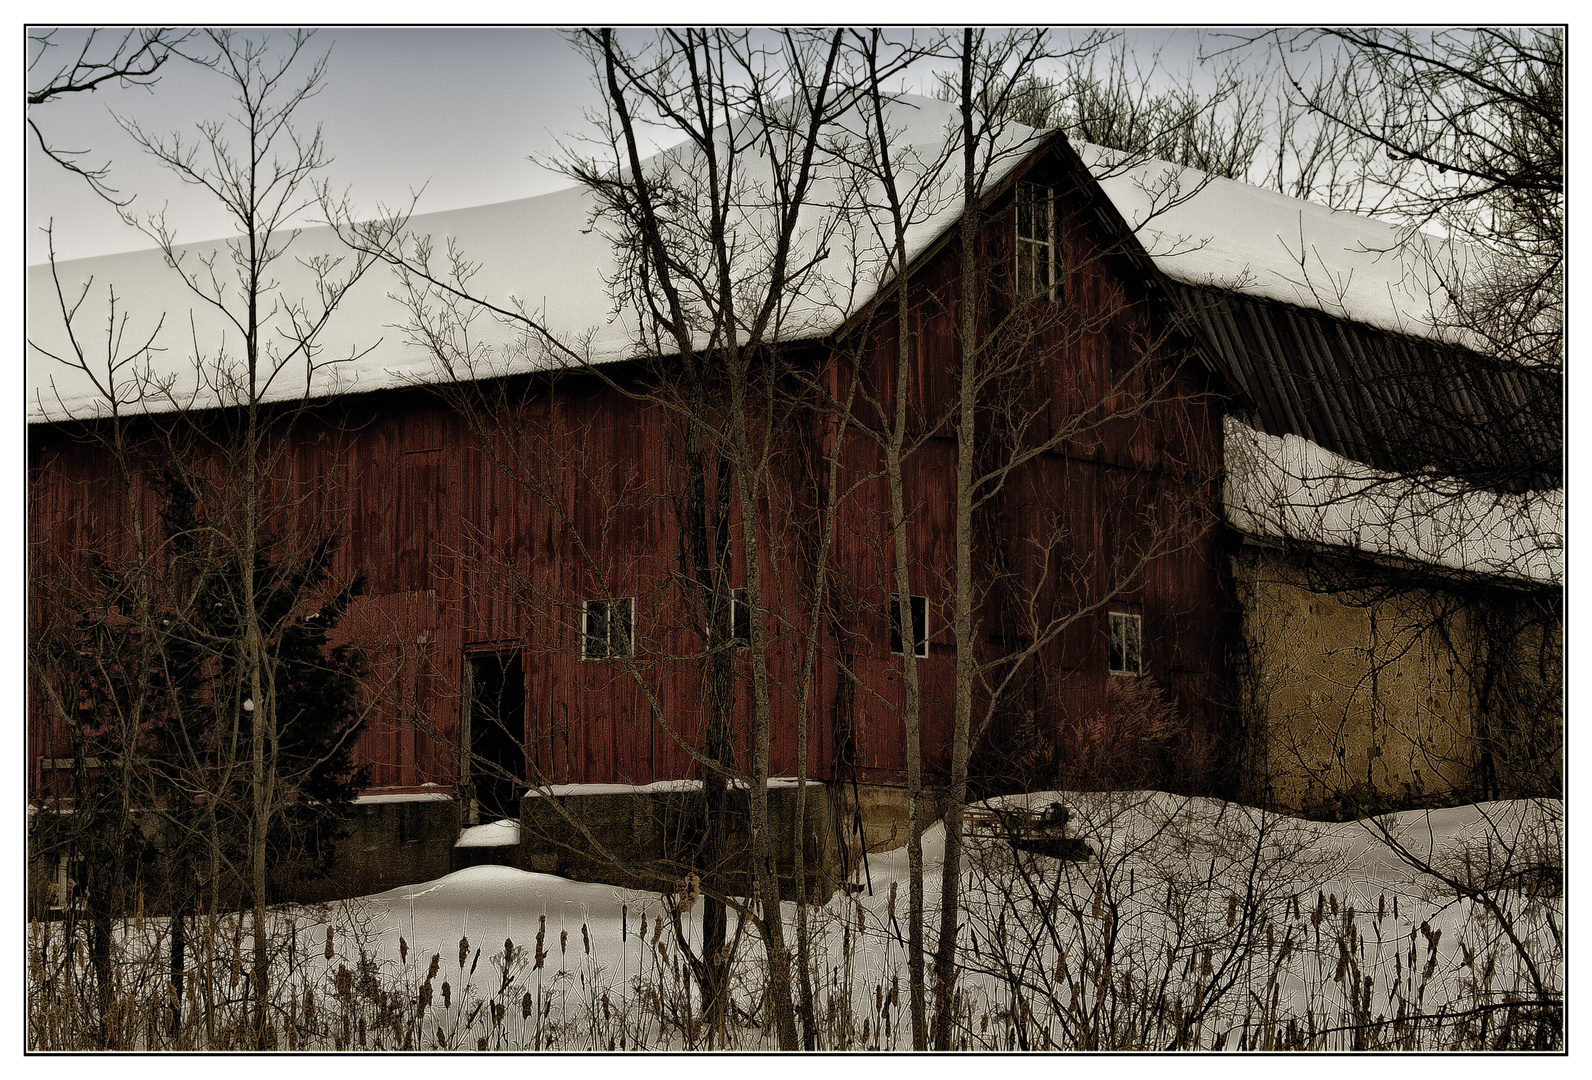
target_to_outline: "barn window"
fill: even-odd
[[[629,657],[633,652],[632,644],[634,635],[634,598],[614,598],[603,600],[588,600],[583,603],[582,659],[605,659]]]
[[[734,646],[744,648],[750,644],[750,629],[751,609],[747,599],[747,590],[743,587],[730,589],[728,618],[730,623],[729,630],[729,639]],[[710,634],[710,641],[718,640],[719,630],[714,629]]]
[[[1110,613],[1109,618],[1109,670],[1113,674],[1138,676],[1142,674],[1141,641],[1141,616],[1132,614]]]
[[[1054,238],[1053,188],[1038,184],[1019,183],[1016,194],[1016,230],[1017,286],[1019,295],[1025,297],[1043,294],[1054,300],[1057,262]]]
[[[928,654],[927,604],[926,598],[921,596],[911,596],[912,634],[914,641],[914,655],[925,658]],[[894,654],[901,654],[905,650],[901,630],[899,594],[891,594],[889,606],[890,626],[890,651]]]
[[[751,610],[747,597],[747,589],[734,587],[731,591],[731,640],[739,647],[747,647],[750,643]]]

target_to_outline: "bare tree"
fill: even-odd
[[[86,406],[41,399],[37,407],[55,423],[73,423],[108,459],[127,510],[125,562],[114,577],[123,593],[95,597],[138,655],[119,660],[123,769],[162,765],[139,786],[145,808],[205,837],[212,904],[218,903],[223,861],[241,860],[224,875],[242,886],[253,908],[253,1040],[261,1046],[270,1038],[271,938],[267,924],[271,862],[280,825],[317,805],[347,802],[351,747],[362,717],[326,705],[314,711],[326,737],[304,740],[303,667],[319,662],[333,679],[353,658],[328,650],[315,617],[333,625],[350,595],[325,575],[334,533],[307,514],[313,536],[294,531],[306,517],[295,493],[284,494],[280,469],[304,400],[337,361],[320,355],[320,339],[330,316],[373,260],[319,255],[291,264],[296,232],[281,225],[322,196],[313,185],[328,161],[318,130],[305,136],[294,127],[295,114],[321,83],[324,56],[298,72],[310,35],[299,32],[278,43],[217,31],[205,34],[236,105],[233,122],[201,122],[197,138],[147,133],[135,120],[121,119],[125,129],[158,162],[215,197],[232,214],[240,235],[212,247],[182,247],[163,213],[129,221],[147,232],[199,315],[192,317],[187,371],[160,356],[163,312],[145,339],[123,345],[127,319],[110,293],[107,346],[99,357],[87,343],[91,281],[74,288],[55,275],[66,349],[30,340],[38,355],[63,365],[91,388]],[[136,734],[162,717],[163,750],[146,748]],[[65,700],[56,711],[69,726],[78,720]],[[41,687],[59,674],[40,671]],[[162,505],[158,525],[147,507]]]
[[[25,121],[40,150],[56,163],[83,178],[97,194],[119,208],[127,207],[133,197],[119,198],[117,190],[108,184],[110,165],[87,165],[84,160],[91,150],[65,150],[51,141],[37,122],[32,110],[49,103],[109,86],[150,88],[158,79],[160,69],[174,56],[183,56],[196,36],[195,31],[163,27],[128,29],[118,38],[94,27],[81,34],[71,33],[76,42],[62,42],[63,31],[55,28],[29,32],[28,86],[24,99],[29,112]],[[70,60],[59,55],[66,48]]]

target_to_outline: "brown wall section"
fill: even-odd
[[[1234,580],[1243,614],[1240,712],[1251,755],[1242,773],[1250,800],[1313,816],[1342,817],[1393,807],[1447,805],[1478,799],[1553,794],[1558,790],[1562,721],[1553,687],[1562,685],[1556,644],[1542,654],[1542,626],[1514,634],[1508,651],[1489,657],[1494,631],[1487,627],[1511,602],[1505,589],[1493,600],[1462,603],[1456,590],[1410,574],[1402,588],[1375,587],[1368,575],[1362,588],[1343,587],[1343,571],[1273,549],[1246,545],[1234,558]]]

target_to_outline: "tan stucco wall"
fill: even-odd
[[[1314,816],[1340,813],[1349,805],[1406,805],[1449,801],[1470,784],[1477,751],[1475,732],[1476,693],[1465,668],[1473,645],[1467,617],[1440,593],[1416,587],[1347,593],[1317,591],[1323,574],[1305,570],[1278,551],[1246,546],[1234,557],[1234,580],[1242,612],[1243,650],[1238,667],[1240,717],[1246,739],[1245,794],[1255,801]]]

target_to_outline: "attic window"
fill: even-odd
[[[1036,296],[1042,293],[1049,299],[1055,299],[1056,257],[1054,238],[1054,188],[1032,183],[1018,183],[1016,193],[1016,275],[1018,295],[1022,297]]]
[[[583,601],[582,659],[594,660],[630,657],[633,653],[634,623],[634,598],[615,598]]]
[[[923,657],[928,656],[927,603],[926,598],[921,596],[910,596],[914,656]],[[890,650],[892,654],[901,654],[905,651],[901,630],[899,594],[891,594],[889,605],[890,631]]]
[[[1109,614],[1109,669],[1111,674],[1138,676],[1142,674],[1141,633],[1141,616],[1114,612]]]

